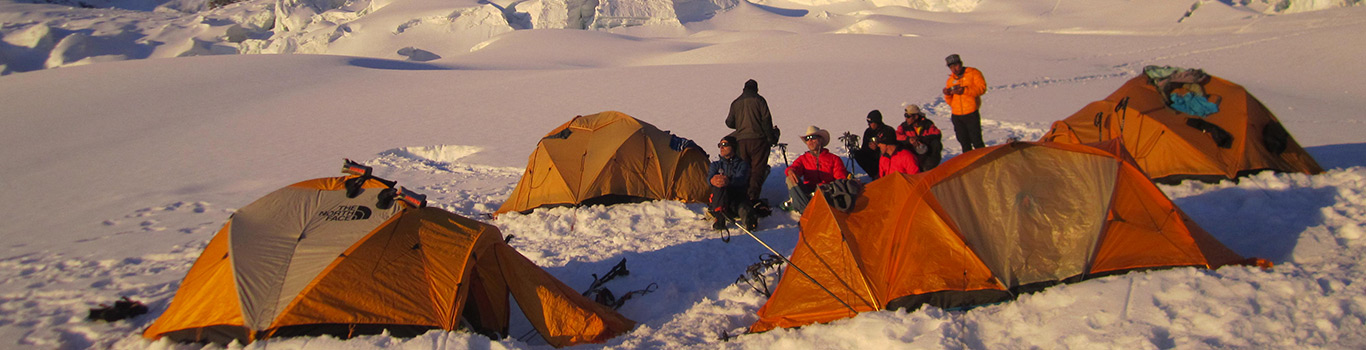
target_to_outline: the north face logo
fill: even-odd
[[[319,216],[328,221],[340,221],[363,220],[370,218],[372,214],[372,210],[366,206],[358,205],[342,205],[327,211],[319,212]]]

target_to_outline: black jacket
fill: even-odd
[[[777,136],[773,131],[772,118],[766,100],[760,96],[756,89],[745,89],[742,94],[732,102],[726,122],[727,127],[736,130],[729,135],[739,140],[752,139],[764,139],[770,144],[776,144]]]
[[[892,127],[885,124],[880,124],[880,126],[876,128],[866,128],[863,134],[861,149],[879,151],[873,147],[872,142],[875,137],[881,133],[895,135],[895,129]]]

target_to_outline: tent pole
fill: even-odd
[[[739,229],[754,239],[766,248],[776,256],[780,257],[786,263],[795,269],[804,276],[853,313],[857,314],[858,312],[848,304],[825,287],[786,257],[778,252],[751,232],[740,225],[738,221],[732,220],[736,222]]]

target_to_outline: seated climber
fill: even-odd
[[[712,220],[713,228],[717,230],[724,229],[727,221],[731,219],[738,219],[747,230],[754,230],[757,226],[757,221],[747,196],[749,181],[750,168],[749,163],[740,158],[735,150],[737,139],[732,136],[726,136],[718,144],[719,159],[711,163],[708,173],[708,182],[711,188],[708,215]]]
[[[809,150],[797,158],[786,171],[786,181],[790,199],[783,209],[800,212],[804,210],[818,186],[840,179],[846,179],[850,177],[841,158],[825,148],[830,140],[829,132],[811,125],[801,137]]]

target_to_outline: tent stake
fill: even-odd
[[[748,230],[743,227],[738,220],[729,220],[737,224],[737,228],[744,232],[766,248],[776,256],[780,257],[786,263],[795,269],[804,276],[819,287],[829,295],[845,307],[855,314],[859,313],[848,304],[824,286],[782,254],[779,253],[765,242]]]

